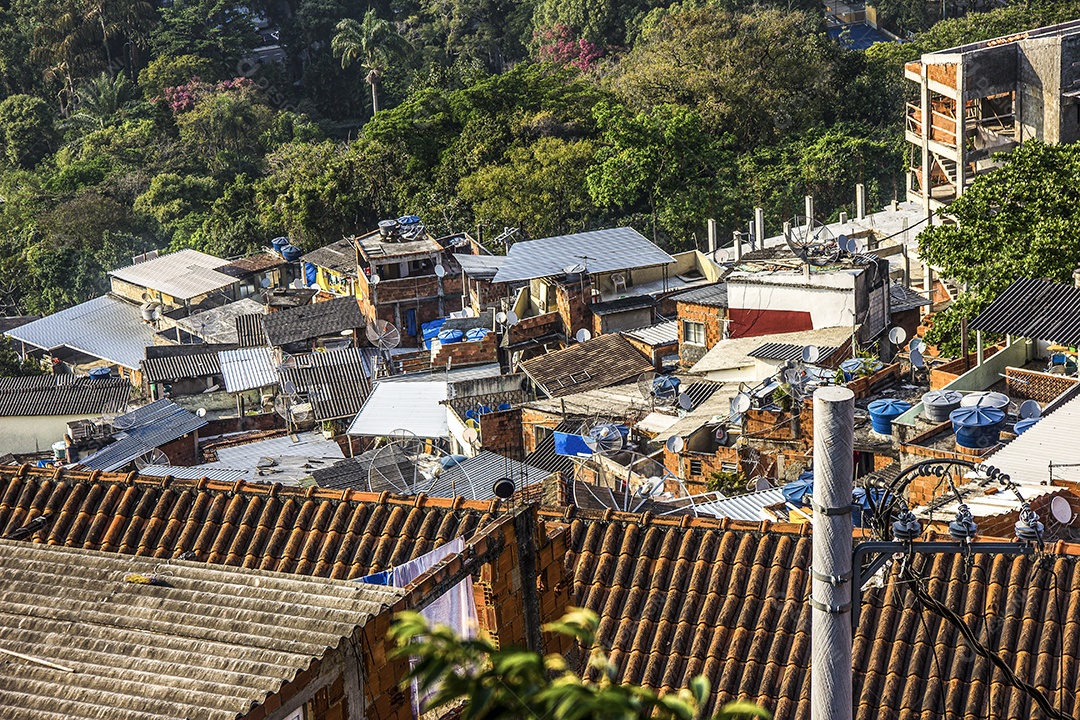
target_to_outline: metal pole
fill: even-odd
[[[742,240],[739,232],[734,230],[733,235],[734,261],[740,261],[742,256]]]
[[[814,394],[814,460],[812,593],[810,600],[812,611],[811,720],[852,720],[852,631],[850,621],[852,594],[852,522],[854,393],[846,387],[831,386],[818,389]]]

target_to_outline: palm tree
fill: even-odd
[[[104,71],[100,76],[92,80],[76,92],[77,103],[69,121],[73,125],[85,127],[102,128],[108,125],[121,114],[124,106],[134,98],[135,87],[122,72],[112,77]]]
[[[392,23],[378,17],[373,9],[368,9],[361,22],[351,18],[342,20],[335,26],[335,33],[330,45],[335,57],[340,57],[342,68],[346,69],[355,61],[359,60],[367,72],[365,78],[371,87],[372,94],[373,116],[378,112],[378,86],[385,69],[396,57],[404,53],[408,46],[407,42],[397,31]]]

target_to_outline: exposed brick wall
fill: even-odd
[[[484,413],[480,417],[482,448],[521,461],[525,453],[524,448],[521,417],[522,413],[521,407],[509,410]]]
[[[554,428],[563,420],[559,415],[528,408],[521,408],[521,431],[523,438],[523,449],[526,454],[533,452],[537,447],[535,428],[539,426]]]
[[[588,307],[589,300],[591,296],[591,285],[588,281],[581,283],[555,284],[555,293],[558,311],[567,335],[572,337],[580,328],[592,328],[592,314]]]
[[[493,363],[497,361],[497,348],[498,338],[494,332],[490,332],[478,341],[452,343],[441,345],[431,358],[431,366],[436,367],[444,367],[449,363],[454,367]]]
[[[552,312],[523,319],[507,329],[508,343],[512,345],[554,334],[565,334],[562,316],[557,312]]]
[[[284,427],[284,421],[277,413],[265,413],[256,415],[247,415],[241,418],[224,418],[210,421],[207,425],[200,429],[199,434],[203,438],[244,431],[276,429]]]
[[[159,448],[169,459],[171,465],[188,467],[202,463],[198,445],[198,431],[183,436],[163,445]]]
[[[679,345],[678,341],[664,345],[658,345],[654,346],[631,337],[627,336],[626,339],[633,347],[641,352],[652,360],[654,368],[659,372],[662,368],[662,360],[664,356],[670,355],[678,353]]]
[[[930,369],[929,374],[930,388],[934,390],[941,389],[977,365],[977,351],[970,353],[966,364],[964,358],[959,358]],[[1002,346],[990,346],[983,349],[983,357],[984,361],[998,352]]]
[[[726,316],[725,310],[717,307],[685,302],[677,302],[678,336],[680,364],[687,366],[694,364],[704,356],[708,350],[717,344],[722,337],[723,329],[723,321]],[[699,322],[703,323],[705,331],[705,346],[686,344],[684,334],[684,321]]]

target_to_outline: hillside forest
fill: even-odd
[[[161,5],[139,0],[0,0],[0,314],[49,313],[90,298],[107,289],[105,271],[148,249],[194,248],[225,257],[239,256],[285,234],[306,250],[373,227],[382,218],[417,213],[435,233],[466,230],[489,239],[514,226],[523,239],[629,223],[673,251],[704,246],[705,219],[715,218],[727,238],[761,205],[771,228],[800,209],[804,194],[813,194],[823,219],[853,208],[855,183],[865,182],[872,208],[904,196],[903,63],[923,52],[1075,17],[1075,5],[1032,3],[934,24],[902,44],[878,44],[865,51],[847,51],[826,36],[819,4],[805,0],[750,2],[746,0],[530,0],[375,0],[367,4],[331,0],[175,0]]]

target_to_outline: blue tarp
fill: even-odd
[[[306,283],[309,286],[315,286],[317,283],[317,267],[310,263],[304,262],[304,268]]]
[[[387,586],[393,586],[393,569],[390,569],[358,578],[357,581],[372,584]]]
[[[554,436],[556,454],[574,457],[591,457],[593,453],[583,437],[579,435],[555,431]]]
[[[783,486],[782,493],[787,502],[797,505],[808,505],[813,493],[813,481],[814,475],[812,471],[807,471],[800,474],[797,480],[791,482]]]

